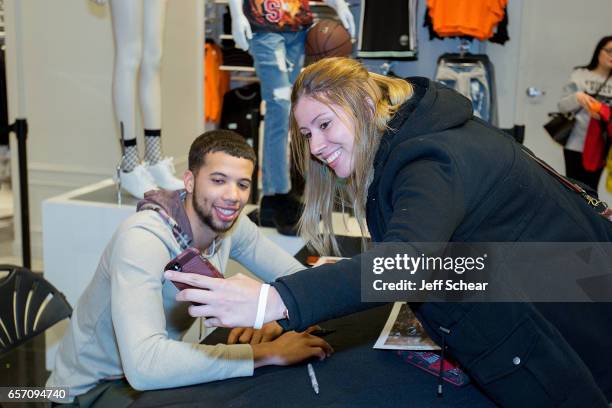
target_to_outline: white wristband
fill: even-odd
[[[253,328],[256,329],[261,329],[264,322],[265,312],[267,301],[268,293],[270,286],[269,284],[262,284],[260,291],[255,322]]]

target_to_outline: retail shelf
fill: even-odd
[[[222,65],[218,68],[223,71],[230,71],[249,72],[255,72],[255,68],[251,66],[236,66]]]

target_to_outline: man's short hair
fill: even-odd
[[[256,156],[252,147],[246,142],[245,138],[233,131],[220,129],[222,130],[214,130],[206,132],[196,138],[190,147],[188,161],[188,167],[191,172],[196,174],[201,167],[205,164],[205,156],[209,153],[222,152],[237,158],[243,158],[249,160],[255,164],[256,162]]]

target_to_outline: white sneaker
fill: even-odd
[[[121,188],[129,193],[136,198],[141,199],[144,197],[144,193],[150,190],[153,190],[158,188],[151,176],[143,164],[139,164],[130,172],[120,172],[120,176]]]
[[[161,160],[154,165],[150,165],[146,168],[157,185],[163,189],[172,191],[182,189],[184,188],[184,182],[174,176],[175,170],[172,158],[168,157]]]

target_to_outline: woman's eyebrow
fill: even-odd
[[[311,120],[311,124],[315,124],[313,123],[321,116],[327,113],[328,112],[322,112],[320,113]]]

